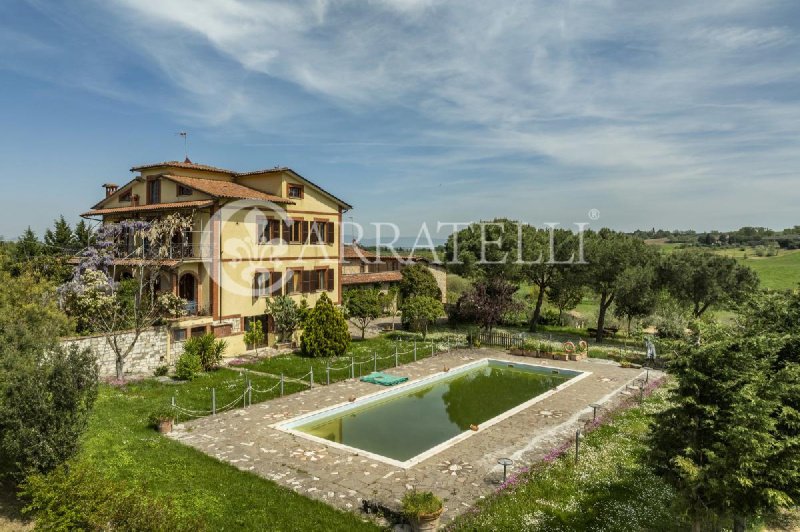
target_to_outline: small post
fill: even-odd
[[[577,465],[579,458],[579,448],[581,436],[581,432],[579,428],[577,431],[576,429],[575,448],[575,462]]]
[[[355,374],[354,367],[355,369],[354,357],[351,357],[351,379],[353,379],[355,378]]]
[[[330,367],[329,362],[326,366],[326,384],[329,385],[330,385]]]
[[[435,347],[433,341],[431,344],[431,357],[433,357],[435,353]]]
[[[601,405],[597,404],[590,404],[590,406],[593,410],[593,421],[597,420],[596,419],[596,414],[598,409],[601,408]]]
[[[212,391],[212,415],[215,415],[216,413],[216,397],[215,388],[212,388],[211,393]]]
[[[645,386],[641,385],[639,387],[639,392],[640,392],[639,397],[639,401],[640,405],[643,401],[643,397],[644,387]]]
[[[503,466],[503,482],[506,482],[507,476],[507,467],[508,467],[513,464],[513,460],[512,460],[508,458],[502,458],[498,460],[498,463]]]
[[[417,360],[417,344],[415,339],[414,341],[414,345],[413,352],[414,362],[418,361]]]
[[[284,377],[283,373],[281,373],[280,380],[280,396],[283,397],[284,393]]]
[[[313,366],[310,369],[310,388],[313,388],[314,383],[314,379]]]
[[[247,396],[247,403],[248,405],[252,405],[252,383],[250,379],[248,379]]]
[[[372,371],[377,372],[377,352],[375,351],[373,352],[374,370]]]
[[[396,343],[395,348],[395,367],[398,367],[398,348]]]
[[[175,408],[176,404],[176,400],[174,394],[172,397],[171,404],[172,408]]]
[[[646,368],[646,374],[645,383],[648,383],[649,381],[649,368]]]

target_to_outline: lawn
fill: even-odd
[[[293,378],[307,380],[309,372],[313,369],[315,383],[324,384],[328,381],[326,367],[331,366],[330,377],[331,383],[351,378],[351,371],[358,377],[368,374],[374,370],[384,370],[395,367],[395,352],[398,352],[397,360],[400,365],[414,361],[414,347],[416,342],[418,359],[431,356],[432,352],[445,351],[448,345],[447,340],[449,336],[451,342],[455,341],[454,331],[443,329],[428,335],[426,342],[420,334],[398,332],[383,334],[377,337],[363,340],[353,340],[345,356],[331,359],[305,357],[298,354],[287,354],[264,359],[242,365],[242,367],[256,371]],[[355,362],[354,372],[351,368],[351,357]]]
[[[448,529],[460,531],[475,530],[539,530],[543,531],[592,530],[618,531],[641,530],[680,530],[671,507],[677,498],[671,487],[658,476],[647,462],[647,437],[654,413],[667,407],[666,390],[657,391],[642,404],[611,416],[611,420],[588,434],[581,442],[579,463],[575,464],[574,447],[563,448],[565,454],[551,462],[557,451],[527,472],[511,478],[496,494],[481,502],[469,512],[454,522]]]
[[[79,459],[88,462],[113,479],[123,479],[141,484],[152,496],[172,500],[178,512],[199,517],[209,530],[377,530],[374,525],[363,521],[353,514],[341,512],[325,504],[302,496],[255,475],[244,472],[160,435],[148,425],[148,416],[158,405],[168,405],[174,395],[178,405],[191,410],[205,410],[209,408],[211,387],[217,390],[217,404],[223,406],[242,394],[245,384],[245,378],[233,370],[221,369],[184,384],[165,384],[152,379],[131,383],[123,387],[102,386],[92,419]],[[254,387],[266,389],[275,383],[275,379],[250,375]],[[277,390],[269,394],[253,395],[253,402],[275,397]],[[302,385],[287,383],[286,393],[303,389]]]

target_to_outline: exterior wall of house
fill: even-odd
[[[246,350],[243,340],[245,318],[265,314],[267,295],[254,292],[256,275],[263,272],[280,272],[286,280],[289,270],[296,272],[327,269],[333,277],[333,290],[317,290],[313,292],[289,294],[298,302],[305,298],[312,307],[324,291],[336,303],[341,301],[341,268],[339,260],[341,241],[341,208],[339,203],[315,187],[304,182],[288,170],[234,177],[229,173],[167,166],[140,170],[141,180],[130,184],[131,193],[138,196],[139,205],[147,205],[147,177],[165,173],[196,178],[230,181],[277,196],[289,197],[289,186],[301,187],[301,197],[291,197],[292,205],[270,205],[263,202],[219,198],[213,207],[194,211],[191,244],[194,252],[162,279],[162,289],[178,293],[181,276],[190,275],[195,279],[195,298],[199,314],[180,318],[172,325],[173,329],[207,328],[209,332],[225,332],[229,346],[226,356],[236,355]],[[334,241],[320,244],[259,244],[258,229],[265,218],[326,222],[334,223]],[[178,183],[161,178],[160,204],[211,199],[215,198],[194,189],[191,195],[177,196]],[[140,216],[144,218],[164,216],[164,210],[137,214],[106,215],[106,221]],[[121,202],[115,196],[104,207],[130,207],[134,202]],[[238,326],[220,329],[215,326],[228,320],[235,320]],[[183,345],[176,342],[173,351]]]

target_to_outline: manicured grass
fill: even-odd
[[[374,525],[363,521],[353,514],[345,513],[281,487],[272,482],[218,461],[196,450],[161,436],[148,425],[148,416],[158,405],[168,405],[174,395],[179,406],[195,410],[208,410],[210,402],[210,388],[216,388],[218,405],[222,406],[240,395],[245,387],[245,379],[235,371],[223,369],[183,384],[164,384],[152,379],[129,384],[120,388],[103,385],[79,459],[88,462],[112,479],[123,479],[141,484],[155,497],[172,499],[178,512],[199,517],[209,530],[276,530],[289,531],[320,530],[377,530]],[[265,389],[274,384],[276,380],[251,375],[253,386]],[[286,384],[286,393],[303,389],[302,385]],[[274,396],[275,392],[261,396],[253,395],[253,402]]]
[[[432,351],[442,351],[446,349],[445,336],[453,336],[453,330],[446,332],[436,332],[428,335],[427,340],[423,342],[421,334],[399,332],[384,334],[377,337],[363,340],[353,340],[345,356],[331,359],[305,357],[297,353],[273,357],[242,365],[242,367],[262,372],[278,375],[282,374],[287,377],[309,379],[307,375],[313,366],[315,383],[325,384],[327,380],[326,368],[330,365],[330,383],[337,382],[351,377],[351,357],[356,361],[354,371],[356,378],[374,371],[376,364],[373,357],[377,356],[377,371],[395,368],[395,351],[399,352],[397,360],[400,365],[414,360],[414,345],[416,340],[418,359],[431,356]]]
[[[472,511],[457,519],[449,530],[538,530],[542,531],[591,530],[619,531],[642,530],[681,530],[678,516],[672,511],[676,496],[671,487],[658,476],[647,462],[648,449],[646,440],[652,420],[652,414],[666,407],[666,390],[658,390],[641,405],[613,415],[612,420],[587,435],[581,442],[580,462],[575,466],[574,447],[569,446],[561,457],[550,463],[545,462],[509,481],[497,494],[479,503]]]

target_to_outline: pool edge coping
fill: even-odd
[[[480,432],[497,424],[593,374],[593,372],[547,365],[534,364],[505,359],[500,357],[485,357],[444,371],[440,371],[418,379],[362,396],[351,402],[344,402],[295,416],[290,419],[281,421],[268,425],[270,428],[327,446],[348,452],[352,455],[366,457],[402,469],[407,470]],[[519,365],[576,372],[579,373],[565,382],[514,407],[501,413],[481,424],[478,431],[468,430],[450,438],[405,461],[401,461],[358,448],[335,442],[284,426],[286,425],[345,406],[353,406],[383,395],[401,395],[401,391],[440,377],[453,374],[451,372],[465,372],[472,366],[477,367],[492,360]]]

